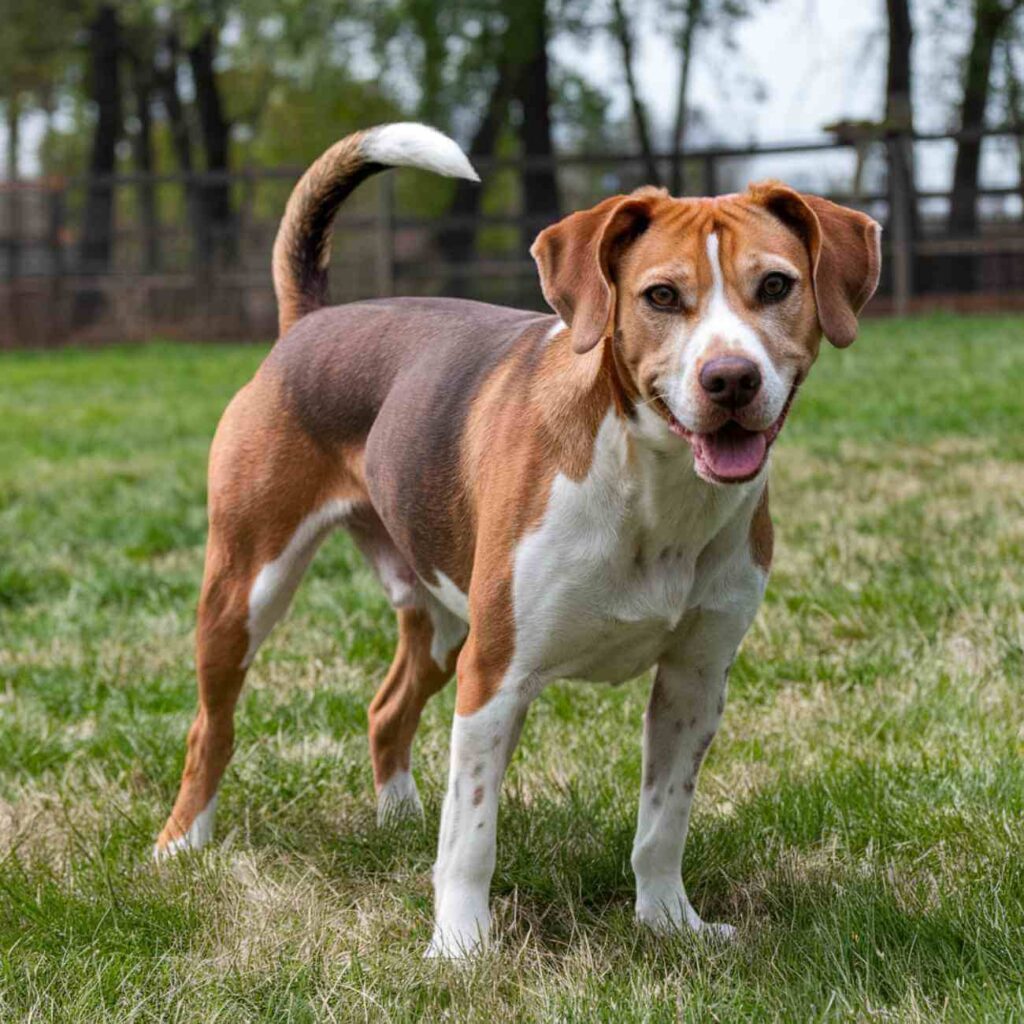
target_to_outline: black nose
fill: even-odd
[[[724,356],[708,361],[702,368],[699,375],[700,384],[710,399],[720,406],[731,409],[739,409],[749,404],[755,397],[761,385],[761,374],[756,364],[747,358],[736,356]]]

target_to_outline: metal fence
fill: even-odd
[[[48,180],[0,186],[0,348],[166,337],[269,339],[275,335],[276,311],[270,275],[270,252],[281,211],[301,168],[244,170],[229,174],[120,175],[107,179]],[[883,223],[883,278],[872,311],[902,313],[924,308],[1024,308],[1024,136],[1010,130],[979,133],[983,185],[976,194],[977,222],[969,233],[949,230],[949,187],[929,187],[924,179],[949,178],[950,157],[962,135],[855,136],[844,140],[690,151],[684,160],[687,193],[711,195],[742,189],[748,181],[773,177],[867,211]],[[537,232],[558,215],[643,184],[644,158],[634,153],[564,155],[551,160],[479,160],[477,169],[492,187],[474,212],[428,217],[416,213],[422,188],[445,188],[407,171],[372,179],[349,198],[336,223],[331,279],[333,301],[394,294],[456,294],[490,301],[544,308],[528,248]],[[523,178],[538,171],[554,172],[558,190],[547,212],[530,212],[523,196]],[[114,229],[99,238],[84,225],[97,205],[110,204],[105,219]],[[887,173],[902,154],[918,172],[901,184]],[[669,157],[656,158],[667,175]]]

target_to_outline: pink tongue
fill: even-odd
[[[699,452],[708,468],[717,476],[725,480],[741,479],[752,476],[758,472],[764,460],[767,444],[764,433],[748,431],[734,423],[730,423],[711,434],[702,434],[697,436]]]

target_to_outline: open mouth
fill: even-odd
[[[730,419],[714,431],[705,433],[694,432],[681,425],[666,407],[665,411],[671,431],[689,442],[693,450],[696,470],[704,479],[717,483],[742,483],[755,477],[763,468],[770,448],[782,429],[797,389],[795,383],[778,418],[767,429],[756,431],[747,429],[734,419]]]

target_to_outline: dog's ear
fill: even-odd
[[[651,203],[649,199],[627,196],[615,196],[603,201],[591,209],[573,214],[542,231],[535,240],[530,251],[538,267],[541,285],[545,299],[571,329],[573,349],[578,353],[588,352],[615,329],[615,263],[628,244],[645,231],[651,220]]]
[[[834,346],[842,348],[852,344],[857,334],[857,317],[878,286],[880,271],[880,225],[866,214],[836,204],[817,196],[801,194],[785,186],[772,183],[752,188],[752,195],[798,234],[803,240],[809,252],[819,324],[823,333]]]

